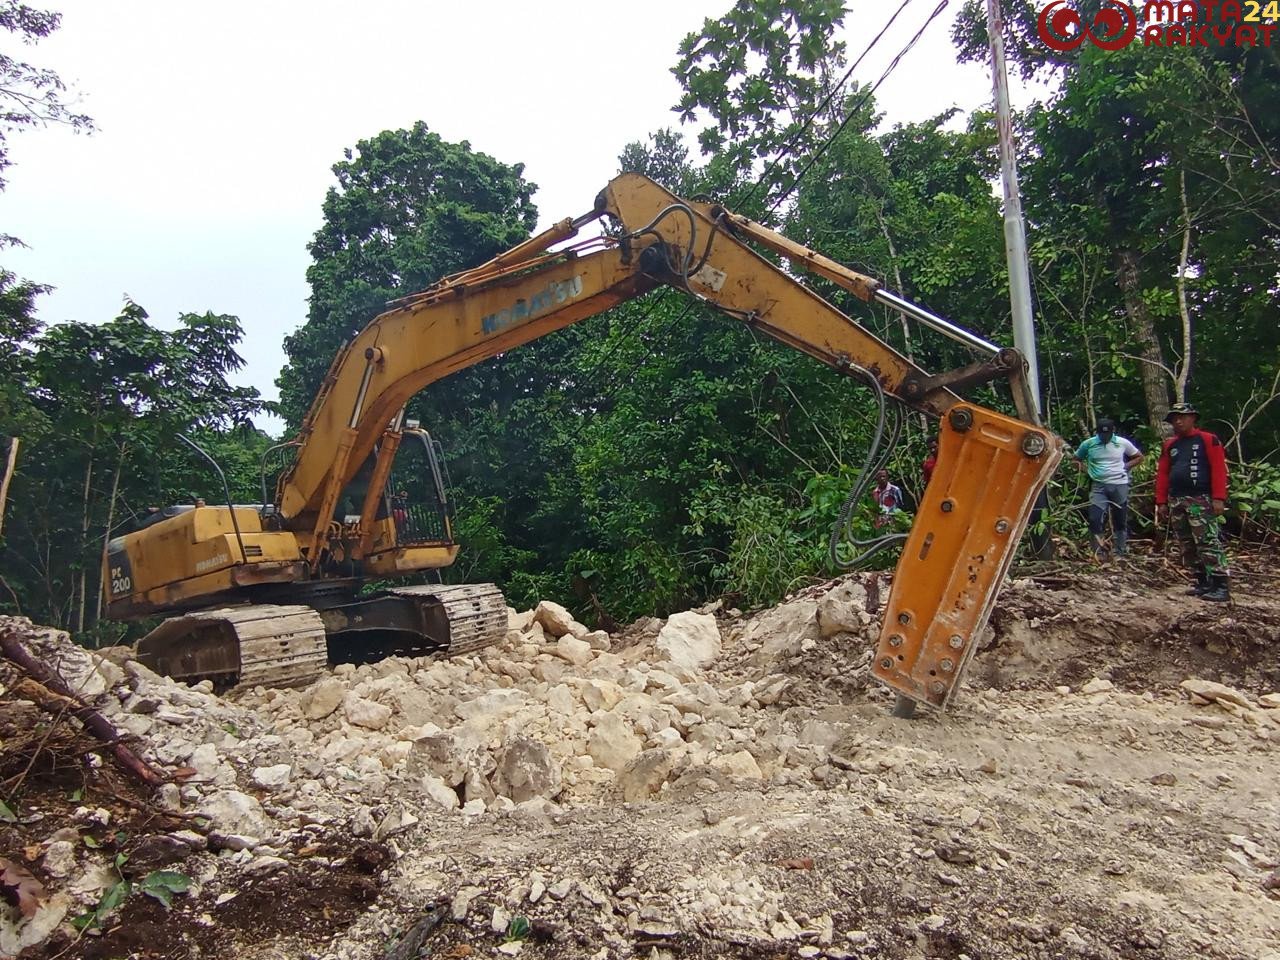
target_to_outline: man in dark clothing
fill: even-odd
[[[1227,468],[1224,448],[1218,436],[1198,428],[1199,413],[1191,404],[1173,405],[1165,420],[1173,425],[1174,436],[1165,441],[1157,469],[1155,495],[1157,523],[1169,518],[1180,542],[1184,563],[1197,571],[1197,583],[1188,593],[1214,601],[1229,601],[1229,572],[1226,554],[1221,542],[1220,533],[1227,494]]]

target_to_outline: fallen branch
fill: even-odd
[[[56,715],[71,714],[94,736],[106,746],[120,765],[140,782],[153,789],[165,784],[165,778],[124,744],[120,732],[100,713],[80,700],[58,675],[33,657],[23,644],[19,632],[11,626],[0,628],[0,653],[27,675],[14,686],[14,692]]]
[[[439,905],[420,920],[389,950],[384,955],[383,960],[412,960],[417,957],[425,940],[445,919],[449,909],[447,905]]]

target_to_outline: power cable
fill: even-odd
[[[838,93],[842,91],[856,70],[875,47],[899,16],[913,0],[904,0],[878,33],[810,115],[794,135],[790,144],[785,144],[779,153],[756,182],[751,191],[744,200],[742,206],[749,204],[761,186],[768,183],[771,175],[776,171],[778,166],[792,151],[803,135],[826,109]]]
[[[942,0],[911,39],[898,53],[874,84],[867,89],[830,136],[813,154],[808,162],[796,176],[790,186],[771,204],[770,211],[774,211],[796,188],[817,162],[833,144],[846,127],[915,45],[927,29],[941,14],[949,4],[950,0]]]

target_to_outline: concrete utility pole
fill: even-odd
[[[1037,416],[1041,413],[1041,398],[1025,230],[1019,191],[1003,40],[1003,20],[999,0],[987,0],[987,14],[1004,195],[1004,228],[1010,284],[1014,345],[1026,357],[1028,364],[1028,380]]]

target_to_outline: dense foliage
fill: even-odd
[[[155,506],[207,496],[213,503],[223,500],[217,478],[176,435],[183,433],[227,459],[228,446],[247,454],[262,438],[247,422],[260,407],[255,389],[231,386],[227,378],[243,363],[234,349],[242,334],[237,318],[212,314],[180,316],[173,332],[155,328],[139,305],[127,303],[118,317],[105,323],[67,323],[40,330],[23,343],[0,342],[0,350],[17,359],[26,396],[8,411],[22,438],[17,473],[11,485],[0,570],[12,607],[39,621],[86,633],[95,632],[101,615],[99,573],[108,540]],[[260,499],[244,462],[231,461],[238,484],[232,495],[249,502]]]
[[[498,581],[516,605],[547,595],[570,602],[585,619],[607,624],[724,595],[737,604],[768,603],[811,578],[828,575],[827,533],[863,460],[876,414],[869,395],[851,381],[671,291],[658,291],[431,386],[412,405],[449,454],[463,553],[449,578]],[[1141,48],[1053,55],[1034,38],[1035,3],[1004,0],[1013,69],[1049,81],[1049,93],[1017,120],[1047,412],[1055,428],[1075,443],[1098,416],[1113,416],[1144,446],[1156,445],[1168,403],[1190,398],[1228,443],[1235,466],[1233,525],[1250,534],[1273,535],[1280,526],[1280,111],[1280,63],[1268,49]],[[673,71],[685,89],[675,109],[682,126],[638,135],[620,154],[619,168],[645,173],[682,195],[711,194],[998,342],[1011,339],[993,116],[950,112],[918,124],[887,125],[870,92],[846,75],[842,4],[819,0],[741,1],[678,45]],[[88,632],[97,617],[93,572],[105,539],[124,517],[150,503],[208,494],[212,478],[172,442],[175,431],[196,431],[229,471],[239,500],[255,497],[265,436],[241,426],[257,398],[229,386],[239,329],[233,317],[185,316],[171,334],[154,329],[131,303],[114,322],[41,329],[32,318],[42,287],[0,271],[0,408],[4,431],[25,438],[0,554],[8,607]],[[523,168],[445,141],[421,123],[361,140],[338,164],[311,249],[309,318],[285,343],[289,361],[280,378],[283,413],[297,425],[337,347],[396,296],[483,261],[527,236],[538,218]],[[816,280],[805,281],[928,369],[967,363],[965,350]],[[914,418],[890,468],[909,496],[917,494],[928,425]],[[982,59],[986,44],[984,3],[967,3],[954,37],[961,58]],[[1055,486],[1060,530],[1075,534],[1084,487],[1072,469]],[[1149,459],[1136,478],[1140,511],[1153,467]],[[860,504],[855,528],[871,531],[871,505]]]
[[[308,321],[284,341],[288,361],[279,379],[282,410],[295,423],[305,413],[339,344],[360,330],[395,297],[423,287],[445,275],[479,263],[524,239],[536,223],[536,210],[530,198],[536,187],[522,178],[522,164],[507,165],[471,150],[469,143],[449,144],[420,122],[407,130],[385,131],[356,145],[333,169],[338,184],[329,190],[322,207],[325,221],[308,247],[314,260],[306,275],[311,291]]]

